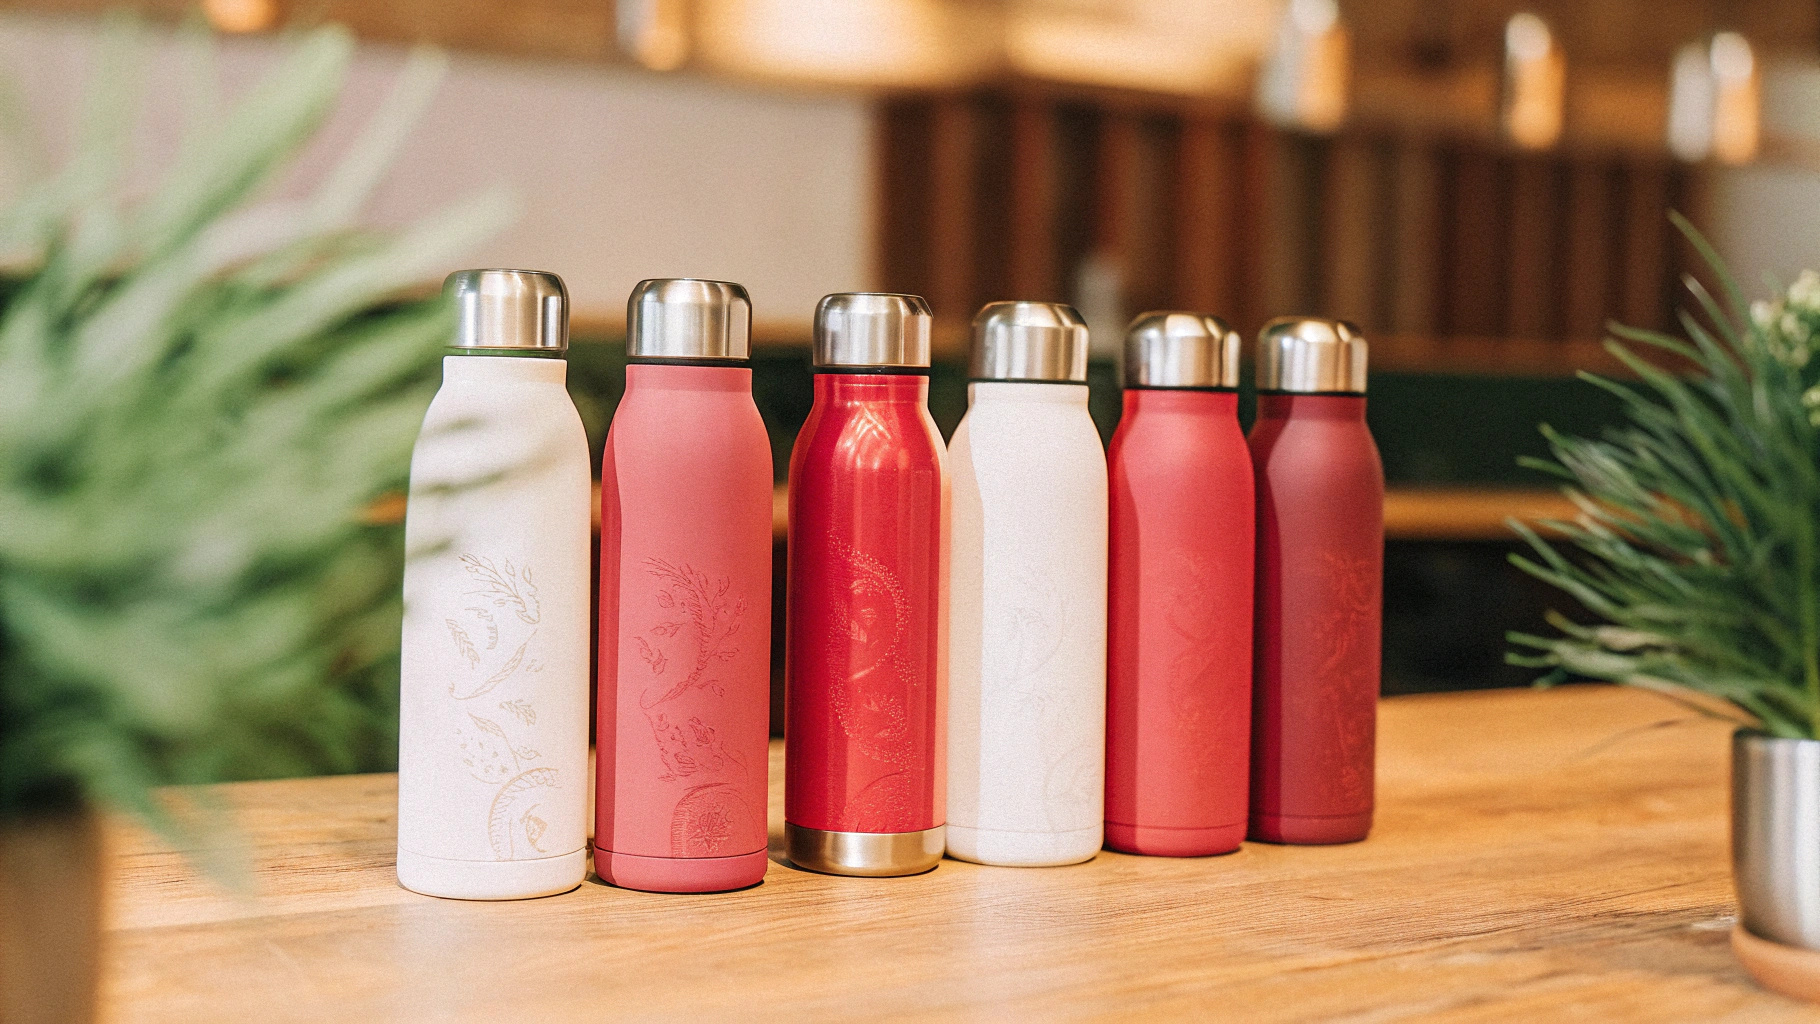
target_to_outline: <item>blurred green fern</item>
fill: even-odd
[[[1682,218],[1674,220],[1710,264],[1722,286],[1722,302],[1689,277],[1688,286],[1705,313],[1705,322],[1684,313],[1680,321],[1691,342],[1652,332],[1614,328],[1619,338],[1667,351],[1691,364],[1692,373],[1673,375],[1612,340],[1606,347],[1641,379],[1640,387],[1583,374],[1623,400],[1630,424],[1599,439],[1568,437],[1543,427],[1555,459],[1528,463],[1569,481],[1563,490],[1582,510],[1575,523],[1546,523],[1562,537],[1559,545],[1516,523],[1537,557],[1512,556],[1515,565],[1570,594],[1604,622],[1588,626],[1551,614],[1557,638],[1511,633],[1510,641],[1538,653],[1510,655],[1514,664],[1550,669],[1544,684],[1577,675],[1656,689],[1710,711],[1700,695],[1730,704],[1740,720],[1784,737],[1820,737],[1820,357],[1820,275],[1807,271],[1779,298],[1750,305],[1707,242]]]
[[[330,27],[295,37],[274,70],[223,113],[215,112],[211,42],[199,32],[185,38],[192,118],[175,163],[148,196],[130,203],[120,197],[140,73],[151,60],[130,22],[110,29],[74,154],[57,172],[27,186],[0,216],[0,248],[15,267],[0,304],[0,817],[96,799],[166,822],[148,790],[157,784],[388,768],[394,761],[401,531],[364,514],[381,496],[400,490],[450,321],[439,299],[399,299],[501,223],[505,205],[495,197],[467,202],[394,235],[358,231],[352,220],[441,77],[440,57],[416,54],[362,135],[307,201],[260,200],[334,107],[353,49],[347,33]]]

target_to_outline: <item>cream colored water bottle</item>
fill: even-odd
[[[960,859],[1006,866],[1061,865],[1090,859],[1102,844],[1103,818],[1108,499],[1106,459],[1087,405],[1088,330],[1073,308],[1049,303],[1003,302],[985,306],[974,323],[969,409],[952,439],[948,457],[953,478],[947,851]]]
[[[582,424],[566,390],[567,296],[557,275],[532,271],[474,270],[452,274],[444,287],[457,309],[457,334],[413,455],[406,527],[405,612],[402,644],[397,875],[402,886],[427,895],[469,899],[516,899],[553,894],[577,887],[585,874],[590,635],[590,457]]]

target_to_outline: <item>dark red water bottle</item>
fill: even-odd
[[[1376,713],[1379,694],[1383,547],[1383,475],[1379,455],[1365,421],[1366,342],[1349,323],[1287,317],[1267,324],[1260,336],[1258,417],[1249,438],[1257,489],[1257,573],[1251,839],[1316,845],[1364,839],[1372,826]]]
[[[790,467],[786,679],[786,846],[790,861],[810,870],[849,875],[905,875],[933,869],[943,854],[945,821],[946,529],[948,490],[943,443],[927,408],[931,317],[926,303],[917,296],[849,292],[825,297],[815,313],[813,408],[795,443]]]
[[[1106,845],[1119,851],[1168,856],[1193,856],[1231,852],[1245,836],[1249,771],[1254,520],[1251,463],[1237,417],[1239,337],[1216,318],[1195,313],[1146,313],[1131,324],[1125,342],[1124,412],[1108,453],[1111,486],[1106,797]]]

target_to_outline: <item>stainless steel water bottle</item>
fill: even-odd
[[[1194,312],[1160,311],[1139,316],[1126,331],[1124,412],[1108,452],[1112,485],[1109,671],[1106,788],[1107,846],[1132,854],[1199,857],[1238,849],[1247,825],[1253,613],[1254,489],[1250,459],[1237,415],[1240,337],[1216,317]]]
[[[943,443],[927,408],[931,314],[921,297],[870,292],[825,296],[815,313],[815,403],[794,447],[790,469],[787,636],[785,836],[788,856],[798,866],[828,873],[877,876],[915,874],[936,867],[944,850],[947,650],[946,518],[949,493]]]
[[[581,883],[586,865],[587,738],[590,644],[590,469],[586,434],[565,388],[568,305],[562,282],[554,273],[474,269],[450,275],[444,289],[456,308],[455,352],[443,360],[443,384],[428,409],[412,461],[407,517],[401,686],[397,874],[404,887],[429,895],[471,899],[513,899],[563,892]]]
[[[975,862],[1013,866],[1060,865],[1091,859],[1101,846],[1106,692],[1107,470],[1099,436],[1087,409],[1088,328],[1074,308],[1053,303],[1001,302],[985,306],[973,323],[968,410],[948,446],[952,489],[950,580],[951,606],[947,848],[950,855]]]
[[[1299,844],[1341,843],[1364,839],[1371,828],[1374,802],[1375,727],[1380,684],[1384,481],[1379,455],[1365,419],[1367,342],[1350,323],[1310,318],[1282,318],[1267,324],[1260,335],[1258,363],[1259,412],[1249,438],[1257,492],[1256,634],[1252,789],[1249,834],[1252,839]]]
[[[628,381],[604,447],[602,483],[595,871],[602,879],[626,888],[671,892],[722,891],[755,884],[765,875],[772,550],[772,458],[765,427],[751,395],[750,304],[744,288],[727,282],[669,278],[640,282],[628,300]]]

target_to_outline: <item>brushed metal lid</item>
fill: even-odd
[[[649,279],[640,282],[632,291],[627,304],[628,356],[634,358],[742,360],[750,359],[751,302],[745,289],[737,283],[686,278],[678,279]]]
[[[1240,336],[1217,317],[1206,314],[1182,311],[1156,311],[1140,314],[1126,330],[1124,379],[1127,387],[1152,388],[1237,388],[1239,377]]]
[[[568,348],[568,296],[560,276],[550,272],[503,269],[477,269],[452,272],[445,281],[444,292],[456,307],[457,323],[452,347],[466,349],[523,350],[562,353]]]
[[[832,293],[818,302],[814,323],[813,365],[818,368],[890,369],[922,369],[930,367],[931,310],[921,296],[892,293]]]
[[[982,308],[973,321],[969,375],[975,380],[1086,382],[1089,334],[1085,321],[1073,307],[1059,303],[1008,301],[991,303]]]
[[[1299,393],[1364,394],[1367,386],[1367,343],[1357,327],[1347,322],[1318,318],[1284,317],[1269,321],[1260,332],[1257,369],[1259,390]]]

